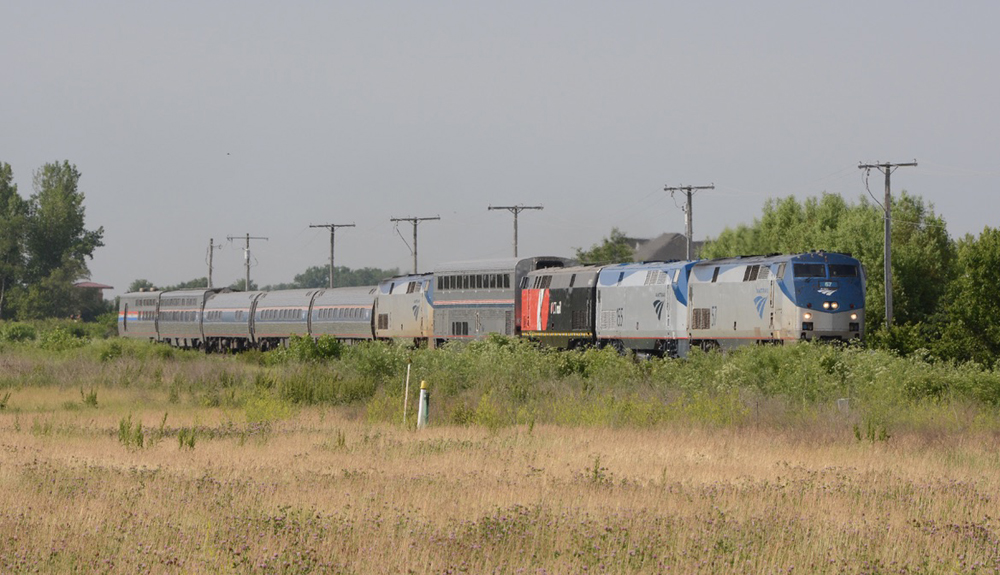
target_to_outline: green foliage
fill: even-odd
[[[94,408],[98,408],[98,403],[97,392],[92,387],[90,391],[85,393],[82,387],[80,389],[81,401],[83,405]]]
[[[290,362],[314,362],[334,360],[340,358],[344,348],[344,344],[332,336],[324,335],[316,339],[306,336],[292,334],[286,347],[280,347],[266,353],[264,362],[268,365],[278,365]]]
[[[634,261],[634,247],[624,233],[617,228],[613,228],[609,237],[604,238],[601,243],[592,245],[589,249],[575,248],[575,258],[584,263],[592,264],[610,264]]]
[[[1000,315],[1000,292],[997,288],[1000,283],[1000,230],[987,227],[978,237],[968,235],[957,243],[957,258],[955,278],[948,290],[947,302],[942,313],[945,323],[937,350],[943,356],[963,360],[971,360],[990,365],[994,364],[1000,356],[1000,325],[996,320]]]
[[[365,400],[373,396],[377,388],[376,383],[365,377],[346,377],[340,373],[317,366],[300,366],[290,370],[286,370],[276,384],[275,389],[280,398],[293,404],[311,405],[316,404],[346,404]]]
[[[334,276],[334,287],[365,286],[376,285],[383,279],[399,275],[399,268],[383,269],[367,267],[358,269],[353,269],[342,266],[336,266]],[[265,286],[265,290],[299,289],[312,288],[323,288],[329,286],[329,265],[310,267],[300,274],[296,275],[293,282],[279,284],[271,286]]]
[[[32,325],[18,322],[6,322],[0,329],[0,341],[11,342],[22,342],[35,340],[37,336],[37,331]]]
[[[872,443],[888,441],[891,437],[885,423],[876,418],[869,417],[865,419],[862,424],[855,424],[853,427],[855,438],[859,441],[867,440]]]
[[[268,423],[290,418],[295,414],[295,409],[287,402],[273,396],[267,393],[258,393],[247,400],[244,406],[246,417],[248,423]]]
[[[86,341],[70,332],[69,330],[60,327],[47,331],[45,331],[38,335],[37,342],[38,347],[47,351],[60,352],[72,349],[76,349],[86,345]]]
[[[146,446],[145,436],[141,422],[137,422],[133,423],[131,414],[126,418],[122,418],[119,423],[118,435],[118,439],[121,444],[130,450],[137,449],[141,449]]]
[[[155,288],[154,284],[148,280],[144,279],[135,279],[129,286],[127,290],[128,293],[137,292],[144,290],[148,291],[156,289]]]
[[[80,174],[74,166],[65,161],[45,165],[34,173],[34,194],[29,198],[23,238],[24,269],[22,284],[12,298],[20,318],[67,317],[81,314],[85,303],[91,305],[87,300],[94,295],[74,287],[73,282],[89,276],[86,261],[97,248],[103,246],[103,227],[87,231],[85,224],[84,194],[78,189]]]
[[[235,291],[253,291],[259,289],[258,285],[251,279],[248,289],[247,284],[245,277],[235,281],[228,286],[231,289]]]
[[[601,459],[599,454],[594,456],[594,460],[592,466],[585,469],[583,476],[586,482],[595,487],[611,487],[614,483],[613,475],[609,472],[608,468],[601,465]]]
[[[0,162],[0,319],[11,317],[6,304],[8,291],[17,287],[25,272],[24,241],[24,231],[27,220],[27,203],[17,194],[17,187],[13,180],[13,173],[10,164]]]
[[[178,430],[178,439],[179,449],[185,449],[194,450],[197,438],[197,434],[195,430],[190,428],[185,427]]]

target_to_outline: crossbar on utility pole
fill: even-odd
[[[522,205],[510,206],[494,206],[490,205],[487,210],[508,210],[514,215],[513,228],[514,233],[513,240],[513,253],[514,257],[518,257],[518,214],[524,210],[540,210],[544,209],[543,206],[526,206]]]
[[[913,167],[917,166],[916,160],[909,163],[889,163],[859,164],[859,169],[877,169],[885,174],[885,184],[883,209],[884,213],[884,273],[885,295],[885,320],[887,329],[892,326],[893,310],[891,264],[891,203],[890,176],[892,172],[899,167]]]
[[[264,237],[252,237],[248,232],[245,236],[245,242],[244,255],[246,272],[245,281],[245,291],[250,292],[250,240],[262,240],[266,241],[270,238]],[[227,236],[227,241],[232,241],[240,238],[236,236]]]
[[[714,184],[706,186],[690,186],[664,187],[664,191],[670,191],[672,197],[676,191],[684,192],[686,196],[686,206],[684,209],[686,216],[687,255],[687,260],[693,260],[693,226],[692,203],[693,192],[699,190],[714,190]]]
[[[329,288],[334,288],[334,260],[335,238],[335,232],[337,228],[346,227],[355,227],[354,223],[351,224],[320,224],[316,225],[310,224],[309,228],[329,228],[330,232],[330,260],[329,283]]]
[[[416,274],[418,269],[417,234],[417,227],[420,221],[440,220],[439,215],[434,217],[425,217],[421,218],[417,217],[397,218],[390,218],[390,221],[397,222],[406,221],[412,223],[413,227],[413,273]]]

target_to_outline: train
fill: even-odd
[[[627,263],[610,265],[579,265],[569,257],[545,256],[452,262],[437,266],[432,273],[396,275],[374,286],[243,292],[222,288],[131,292],[119,298],[118,335],[209,352],[233,352],[249,349],[267,350],[288,344],[292,336],[333,337],[348,344],[373,340],[399,341],[432,347],[499,334],[530,339],[542,346],[569,349],[610,346],[622,353],[684,358],[693,348],[728,350],[751,344],[786,344],[804,340],[844,341],[864,339],[865,272],[859,261],[847,254],[814,252],[685,261]]]

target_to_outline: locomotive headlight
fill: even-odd
[[[831,304],[831,308],[835,310],[839,308],[839,304],[836,302],[832,302]]]
[[[822,304],[824,309],[830,309],[831,305],[831,303],[829,302],[823,302],[823,304]]]
[[[854,321],[858,319],[858,315],[857,313],[853,313],[850,315],[850,319],[853,321]]]
[[[803,314],[803,319],[808,320],[812,319],[812,314],[809,312],[807,312]]]

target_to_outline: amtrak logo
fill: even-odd
[[[419,310],[419,305],[415,303],[412,307],[413,314],[414,318],[414,320],[418,320]]]
[[[829,297],[833,295],[837,290],[836,288],[822,288],[817,290],[819,293],[824,295],[825,296]]]
[[[754,301],[759,317],[762,318],[766,302],[767,302],[767,298],[762,296],[755,296]]]
[[[662,320],[662,312],[664,304],[664,300],[655,300],[653,303],[653,307],[655,311],[658,321]]]

